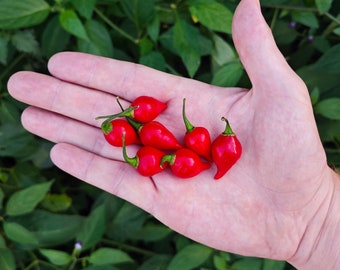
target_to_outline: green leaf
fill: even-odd
[[[315,0],[315,3],[317,7],[321,14],[328,12],[332,5],[333,0]]]
[[[151,224],[143,227],[137,235],[132,238],[135,239],[145,241],[147,242],[152,241],[158,241],[163,239],[168,236],[172,233],[172,230],[167,227],[163,225],[159,225]]]
[[[339,36],[340,36],[340,27],[338,27],[334,29],[333,32],[334,33]]]
[[[245,257],[233,263],[232,268],[234,270],[262,270],[262,259],[257,258]]]
[[[318,113],[330,119],[339,120],[340,120],[340,98],[330,98],[328,99],[323,100],[319,102],[318,102],[315,108],[316,113]]]
[[[167,266],[171,259],[171,256],[167,255],[157,255],[159,254],[155,255],[143,262],[143,264],[136,270],[165,270]]]
[[[41,203],[41,206],[46,209],[52,212],[58,212],[67,210],[71,205],[72,203],[72,198],[65,194],[46,194],[46,195]]]
[[[13,222],[5,222],[4,225],[4,231],[7,237],[13,241],[22,244],[36,246],[38,245],[38,241],[34,234],[21,225],[17,223]]]
[[[150,67],[158,70],[165,71],[166,69],[166,62],[164,57],[161,53],[154,51],[153,51],[148,54],[144,55],[140,58],[139,63]]]
[[[37,141],[34,139],[33,135],[24,130],[21,125],[14,123],[7,122],[7,123],[0,125],[0,156],[9,156],[17,158],[21,158],[26,157],[30,155],[36,150],[37,145]]]
[[[39,24],[44,21],[47,17],[50,11],[50,7],[45,1],[41,0],[22,0],[18,1],[8,0],[0,0],[0,29],[14,29],[30,27]]]
[[[89,266],[81,269],[84,270],[121,270],[121,268],[119,268],[109,265],[91,265]]]
[[[227,269],[227,263],[225,259],[223,257],[215,255],[213,258],[213,262],[216,269],[218,270],[222,270]]]
[[[0,109],[1,121],[5,123],[5,122],[10,123],[17,125],[17,124],[19,120],[20,122],[21,112],[15,104],[12,99],[4,97],[3,97],[0,103]],[[1,55],[1,50],[0,53]],[[1,133],[0,135],[1,137]]]
[[[188,72],[190,77],[193,77],[199,68],[201,59],[198,51],[190,45],[191,43],[190,39],[196,34],[188,24],[183,20],[179,18],[176,22],[174,28],[174,33],[173,37],[174,47],[181,58]]]
[[[340,55],[340,44],[337,44],[330,49],[326,51],[323,55],[312,67],[314,69],[318,71],[323,71],[329,73],[335,73],[340,74],[340,60],[339,62]]]
[[[231,87],[236,86],[244,72],[242,64],[238,61],[236,62],[232,62],[228,63],[220,68],[214,75],[211,83],[216,86]]]
[[[41,42],[41,46],[44,57],[45,55],[48,59],[49,58],[56,53],[64,50],[70,38],[70,34],[63,29],[60,24],[58,16],[54,16],[48,23],[44,29]]]
[[[120,2],[126,14],[132,22],[136,25],[137,29],[139,29],[145,25],[150,21],[152,20],[155,14],[155,0],[120,0]]]
[[[129,255],[121,250],[109,248],[99,248],[90,255],[88,261],[92,264],[100,265],[111,264],[117,264],[122,263],[133,262],[133,261]]]
[[[279,261],[267,259],[264,259],[263,262],[263,268],[260,270],[284,270],[286,265],[286,262],[284,261]]]
[[[213,34],[213,49],[211,53],[211,55],[214,61],[220,66],[221,66],[236,59],[236,53],[233,47],[229,44],[223,39],[217,35]]]
[[[7,248],[0,248],[0,269],[3,270],[14,270],[16,269],[16,265],[14,256],[11,250]]]
[[[46,194],[49,190],[53,182],[53,181],[43,183],[34,185],[14,193],[9,199],[6,206],[6,214],[10,216],[15,216],[25,214],[30,212],[34,210],[34,209],[40,201],[42,201]]]
[[[78,46],[80,51],[92,54],[108,57],[113,57],[113,46],[111,38],[109,33],[105,26],[99,22],[94,20],[88,20],[85,25],[86,30],[88,35],[89,40],[79,39],[78,42]]]
[[[296,30],[296,29],[289,27],[287,22],[285,21],[278,20],[277,22],[276,20],[275,26],[273,30],[274,37],[277,44],[284,45],[289,45],[295,40],[299,37],[299,33]]]
[[[132,203],[125,202],[120,208],[116,210],[117,212],[116,217],[112,218],[112,222],[110,223],[106,233],[109,237],[118,241],[122,241],[133,238],[133,236],[137,235],[148,217],[147,213],[141,209],[131,204]]]
[[[82,243],[82,249],[85,250],[94,246],[100,241],[105,231],[106,225],[105,205],[102,205],[95,208],[85,220],[85,221],[78,234],[77,235],[76,239]]]
[[[0,35],[0,63],[6,65],[7,61],[8,53],[8,38],[6,37],[1,37]]]
[[[27,215],[19,216],[11,219],[15,222],[19,223],[24,226],[35,235],[39,242],[39,247],[49,247],[59,245],[67,242],[74,238],[77,233],[82,225],[84,220],[84,218],[78,215],[55,214],[45,211],[40,210],[36,210],[31,213]]]
[[[72,257],[67,253],[62,251],[50,249],[39,249],[40,253],[48,259],[48,261],[55,265],[60,266],[62,266],[68,264],[72,259]]]
[[[71,2],[76,10],[84,17],[89,20],[92,16],[93,11],[96,3],[96,0],[71,0]]]
[[[310,95],[311,101],[313,106],[316,105],[319,100],[320,94],[319,88],[318,87],[314,87],[312,91],[311,90]]]
[[[233,13],[225,6],[217,2],[213,1],[199,1],[191,1],[192,3],[189,8],[191,15],[202,24],[208,28],[212,30],[226,33],[231,35],[231,29]]]
[[[40,54],[40,50],[39,45],[32,30],[24,30],[22,31],[17,31],[12,37],[12,42],[15,47],[19,51],[32,54],[34,55],[38,55]]]
[[[147,27],[147,32],[152,41],[157,42],[159,36],[160,30],[160,20],[158,16],[156,14],[152,20],[148,22]]]
[[[296,22],[298,22],[306,26],[313,28],[317,28],[319,27],[319,23],[317,18],[315,14],[313,12],[303,11],[293,11],[292,14],[292,20]]]
[[[63,28],[68,32],[77,37],[88,41],[89,39],[84,26],[83,24],[76,13],[72,10],[67,9],[67,10],[62,11],[59,17],[60,23]]]
[[[150,39],[146,38],[142,38],[141,40],[140,38],[139,44],[139,48],[140,54],[141,56],[145,55],[149,53],[153,50],[154,45],[152,41]]]
[[[167,270],[177,270],[179,269],[184,270],[188,270],[193,269],[199,266],[205,262],[210,256],[212,253],[212,249],[208,247],[202,245],[196,244],[191,244],[187,246],[186,246],[175,255],[168,266]]]

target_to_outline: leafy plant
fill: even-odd
[[[167,72],[196,79],[221,86],[234,86],[251,87],[231,40],[231,24],[233,13],[239,1],[235,0],[110,0],[0,0],[0,222],[0,269],[85,269],[89,270],[108,269],[217,269],[250,270],[293,269],[288,263],[273,260],[244,257],[211,249],[175,233],[140,209],[109,194],[76,180],[60,171],[52,165],[49,159],[51,144],[26,132],[20,125],[20,115],[25,106],[9,97],[6,87],[6,83],[10,75],[19,70],[32,70],[45,73],[48,58],[58,52],[68,50],[79,51],[143,64]],[[305,81],[309,89],[321,138],[325,147],[329,163],[338,170],[340,166],[340,83],[339,79],[340,71],[340,2],[333,0],[263,0],[261,4],[264,15],[273,32],[278,45],[290,64]]]

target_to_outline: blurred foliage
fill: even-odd
[[[141,270],[166,269],[267,270],[294,269],[288,263],[265,259],[244,257],[212,249],[194,242],[174,232],[137,207],[75,179],[54,167],[49,158],[51,144],[25,131],[20,124],[20,113],[26,106],[10,98],[5,85],[10,75],[19,70],[32,70],[46,74],[48,58],[58,52],[68,50],[79,51],[143,64],[156,69],[222,86],[250,87],[250,83],[235,50],[231,36],[232,15],[239,1],[235,0],[22,0],[0,0],[0,223],[0,269],[81,269],[94,270],[134,269]],[[307,84],[315,111],[315,117],[330,165],[339,170],[340,160],[340,2],[333,0],[265,0],[261,2],[263,13],[274,34],[277,44],[289,63]]]

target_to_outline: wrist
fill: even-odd
[[[328,171],[329,176],[325,177],[325,181],[328,181],[329,189],[324,199],[315,214],[307,224],[305,232],[301,240],[297,251],[293,257],[287,261],[300,270],[305,270],[322,269],[327,270],[336,269],[338,265],[340,265],[340,189],[340,175],[331,170]]]

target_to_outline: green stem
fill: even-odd
[[[334,22],[338,24],[339,26],[340,24],[340,19],[337,18],[330,14],[331,13],[325,12],[327,13],[324,13],[326,17],[327,17],[333,21]]]
[[[139,107],[137,106],[133,106],[135,107],[130,107],[117,114],[101,116],[96,117],[95,119],[97,120],[102,119],[107,119],[105,120],[110,121],[116,118],[121,117],[129,117],[133,116],[133,111],[137,109]]]
[[[132,166],[136,168],[138,167],[139,160],[137,156],[136,156],[132,158],[128,156],[126,151],[125,136],[125,131],[122,136],[122,140],[123,156],[125,161]]]
[[[116,100],[121,110],[124,111],[124,109],[121,103],[120,102],[119,98],[117,95]]]
[[[99,17],[113,29],[123,36],[124,37],[136,44],[138,44],[138,39],[136,39],[126,32],[120,28],[115,24],[100,11],[99,9],[95,8],[94,10]]]
[[[323,31],[322,36],[325,37],[326,37],[334,31],[334,29],[338,28],[340,24],[340,19],[336,17],[335,17],[329,13],[327,11],[324,15],[330,19],[331,21],[331,22],[325,30]]]
[[[144,255],[148,256],[152,256],[156,254],[155,252],[150,251],[146,250],[136,247],[126,244],[117,241],[105,239],[102,239],[101,242],[108,244],[112,246],[115,246],[127,251],[129,251]]]
[[[168,164],[173,165],[175,161],[176,157],[176,155],[174,154],[166,154],[168,155],[164,155],[162,158],[160,164],[162,168],[164,163],[170,163]]]
[[[222,135],[231,136],[235,136],[235,135],[232,129],[231,128],[231,127],[228,120],[224,117],[222,117],[221,120],[226,122],[226,126],[224,131],[223,131]]]
[[[191,132],[195,127],[191,124],[189,120],[187,119],[185,109],[186,98],[183,98],[182,114],[183,120],[185,124],[186,130],[187,133]]]
[[[272,31],[274,29],[277,19],[279,11],[279,9],[277,8],[275,8],[273,17],[271,23],[270,27]]]

